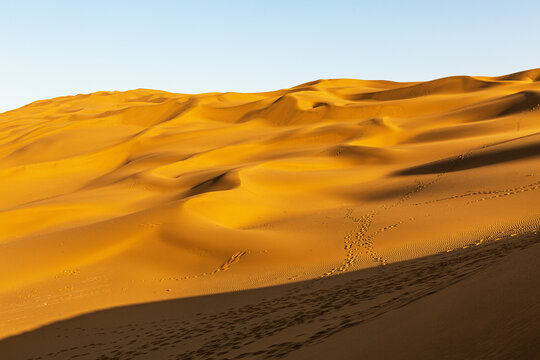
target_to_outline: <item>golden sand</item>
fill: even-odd
[[[537,230],[540,214],[540,69],[498,77],[450,77],[432,81],[405,83],[346,79],[314,81],[288,89],[262,93],[212,93],[192,95],[142,89],[124,92],[102,92],[39,101],[0,115],[0,334],[4,337],[79,314],[115,306],[264,287],[326,277],[485,244]]]

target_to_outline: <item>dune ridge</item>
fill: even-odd
[[[405,83],[347,79],[319,80],[280,90],[252,94],[236,93],[179,94],[147,89],[118,92],[102,92],[43,100],[0,114],[0,317],[0,336],[4,337],[57,320],[95,310],[129,304],[262,287],[319,278],[477,246],[496,239],[520,235],[537,228],[540,216],[540,68],[498,77],[455,76],[426,82]]]

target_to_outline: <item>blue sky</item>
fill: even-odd
[[[0,1],[0,111],[13,109],[35,100],[102,90],[126,90],[140,87],[187,93],[218,91],[262,91],[283,88],[321,78],[339,78],[386,79],[400,81],[426,80],[451,75],[500,75],[540,66],[539,25],[540,1],[329,1],[202,0],[184,1],[100,1]]]

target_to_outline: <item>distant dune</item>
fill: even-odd
[[[340,353],[339,358],[356,358],[355,345],[366,358],[432,358],[447,341],[457,342],[446,358],[506,358],[520,349],[524,359],[540,350],[540,340],[530,334],[540,330],[539,287],[537,268],[540,216],[540,68],[499,77],[458,76],[423,82],[366,81],[350,79],[318,80],[288,89],[262,93],[212,93],[193,95],[143,89],[121,92],[102,92],[43,100],[0,114],[0,332],[2,338],[95,310],[109,310],[73,319],[0,342],[0,350],[14,358],[84,358],[123,359],[139,358],[219,359],[288,357],[314,359],[319,352]],[[465,317],[479,315],[471,336],[481,337],[503,317],[493,336],[475,348],[467,339]],[[198,335],[197,329],[225,318],[232,320]],[[162,331],[169,317],[184,331]],[[486,293],[495,301],[480,308]],[[116,307],[175,299],[179,300],[111,309]],[[455,312],[463,321],[443,315],[445,311]],[[398,324],[408,337],[403,338],[391,324]],[[128,332],[135,343],[121,343]],[[297,315],[298,322],[280,326]],[[149,343],[142,351],[132,344]],[[373,341],[381,341],[380,357]],[[351,306],[337,305],[345,298]],[[25,341],[37,344],[25,349]],[[248,289],[234,294],[215,294]],[[252,332],[241,328],[251,323]]]

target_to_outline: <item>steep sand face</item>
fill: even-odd
[[[224,93],[189,95],[142,89],[125,92],[104,92],[40,101],[0,115],[0,318],[0,337],[76,314],[112,306],[266,286],[328,276],[490,242],[537,228],[540,217],[540,69],[499,77],[454,77],[419,83],[398,83],[385,81],[321,80],[278,91],[252,94]]]

